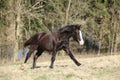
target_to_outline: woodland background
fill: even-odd
[[[120,50],[120,0],[0,0],[0,59],[8,59],[10,56],[10,60],[15,61],[16,61],[18,54],[19,49],[23,48],[23,43],[31,36],[37,32],[41,32],[43,31],[48,32],[53,31],[65,25],[70,24],[81,24],[82,28],[83,36],[90,37],[90,33],[92,32],[93,33],[92,37],[96,40],[99,40],[100,44],[100,51],[106,52],[103,54],[115,54],[119,52]],[[80,48],[75,42],[72,47],[75,48]]]

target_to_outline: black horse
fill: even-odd
[[[84,44],[83,37],[82,39],[82,34],[80,30],[81,29],[81,25],[75,24],[77,25],[68,25],[62,28],[55,32],[47,33],[43,32],[39,33],[37,33],[34,35],[28,40],[24,43],[24,47],[28,46],[29,45],[30,45],[30,49],[26,56],[24,63],[26,63],[29,58],[34,51],[37,50],[37,52],[34,56],[33,60],[33,64],[32,68],[35,68],[36,66],[36,61],[39,56],[45,51],[52,52],[52,55],[50,68],[53,68],[53,66],[55,59],[57,51],[62,50],[64,50],[70,57],[75,63],[78,66],[82,65],[76,60],[71,51],[69,47],[69,40],[71,37],[77,42],[82,45]]]

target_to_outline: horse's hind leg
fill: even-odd
[[[32,66],[33,69],[36,68],[36,60],[37,60],[40,55],[41,57],[41,55],[44,50],[43,50],[39,48],[38,47],[37,52],[34,56],[33,61],[33,68]]]
[[[53,52],[52,55],[51,61],[50,68],[53,68],[54,63],[56,55],[56,52]]]
[[[34,45],[31,45],[29,51],[26,56],[24,63],[28,62],[27,61],[30,57],[32,53],[36,50],[38,46]]]

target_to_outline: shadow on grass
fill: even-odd
[[[48,68],[50,66],[44,65],[42,66],[36,66],[35,69],[38,68]],[[67,65],[56,65],[53,67],[63,67],[64,68],[69,66]],[[33,67],[30,68],[33,69]]]

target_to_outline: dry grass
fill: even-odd
[[[22,64],[21,62],[8,64],[0,65],[0,80],[120,80],[120,55],[115,55],[113,56],[105,56],[99,57],[85,58],[81,58],[78,56],[77,55],[77,59],[80,58],[79,60],[82,64],[81,66],[77,66],[67,57],[62,60],[58,59],[55,63],[54,69],[49,69],[49,67],[50,61],[42,61],[40,64],[39,60],[37,65],[40,65],[40,68],[34,69],[35,70],[30,69],[30,68],[32,64],[30,61],[28,64]]]

